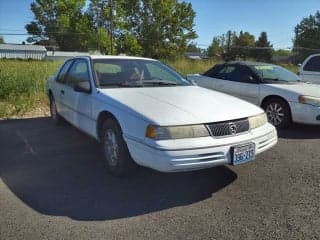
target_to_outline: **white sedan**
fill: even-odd
[[[292,122],[317,125],[320,124],[320,85],[306,83],[301,81],[297,75],[279,66],[265,63],[245,62],[231,62],[223,64],[218,64],[203,74],[192,74],[187,76],[189,80],[200,86],[229,94],[245,100],[262,107],[266,111],[269,122],[280,128],[285,128]]]
[[[310,56],[303,62],[303,63],[300,68],[299,74],[302,80],[308,82],[314,83],[316,84],[320,84],[320,54],[315,54]]]
[[[170,68],[157,61],[152,59],[117,56],[90,56],[73,58],[65,62],[57,74],[48,80],[47,87],[52,118],[58,124],[64,119],[99,141],[103,150],[106,167],[112,174],[121,175],[131,170],[137,164],[165,172],[194,170],[227,164],[235,165],[254,160],[256,155],[274,146],[277,142],[277,133],[274,127],[267,122],[266,116],[262,109],[246,102],[222,93],[214,92],[191,84]]]

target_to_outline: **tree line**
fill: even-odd
[[[212,42],[205,52],[210,57],[220,57],[225,60],[246,59],[253,59],[260,61],[271,62],[274,55],[281,56],[291,56],[293,61],[296,63],[300,63],[308,56],[315,53],[320,53],[320,12],[318,11],[313,15],[308,16],[310,17],[303,18],[301,22],[297,24],[294,30],[295,35],[293,41],[293,46],[291,51],[285,50],[279,50],[275,51],[272,44],[268,41],[267,32],[262,32],[256,41],[255,36],[247,32],[240,31],[240,33],[229,31],[225,34],[220,35],[213,38]]]
[[[67,51],[79,51],[98,50],[102,53],[107,54],[116,54],[123,53],[131,55],[141,55],[155,58],[172,57],[180,55],[185,53],[189,41],[197,37],[194,27],[194,23],[195,13],[191,4],[183,1],[173,0],[91,0],[87,2],[86,0],[35,0],[31,5],[31,9],[34,14],[35,19],[24,27],[31,36],[27,40],[27,42],[60,47],[59,49]]]
[[[221,57],[226,60],[245,59],[255,59],[259,61],[271,61],[273,53],[273,48],[272,44],[268,40],[267,33],[263,31],[257,40],[255,40],[255,36],[247,32],[240,31],[239,35],[238,33],[231,31],[229,31],[225,34],[220,35],[213,38],[211,45],[207,48],[206,52],[209,57]]]
[[[117,54],[138,55],[161,59],[174,58],[180,56],[184,56],[187,51],[194,51],[203,52],[210,57],[219,57],[225,60],[244,59],[253,59],[270,62],[273,55],[294,55],[297,61],[302,61],[308,54],[319,52],[320,46],[320,12],[305,18],[295,27],[294,32],[293,47],[291,52],[283,50],[274,51],[273,46],[269,41],[266,32],[262,32],[256,40],[254,35],[245,31],[235,32],[230,30],[225,34],[213,37],[212,42],[208,48],[204,50],[197,47],[196,43],[192,42],[198,37],[193,27],[196,14],[191,3],[175,0],[53,0],[35,0],[30,6],[35,19],[24,27],[31,36],[26,40],[30,43],[40,44],[67,51],[84,51],[97,50],[104,54]]]

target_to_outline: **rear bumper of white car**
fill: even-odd
[[[312,106],[313,105],[304,104],[293,102],[291,102],[290,105],[291,110],[292,114],[292,118],[293,122],[301,123],[306,124],[316,125],[320,125],[320,107]]]
[[[231,164],[232,162],[232,147],[242,144],[251,143],[255,143],[255,153],[258,154],[274,146],[277,142],[277,133],[274,127],[268,123],[261,127],[244,134],[231,137],[219,138],[208,137],[196,139],[188,139],[170,140],[172,143],[170,147],[165,142],[166,150],[162,147],[156,148],[130,138],[125,137],[132,158],[139,164],[163,172],[189,171],[212,167],[220,165]]]

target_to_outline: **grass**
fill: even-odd
[[[4,60],[0,60],[0,118],[22,115],[33,108],[38,104],[42,104],[46,103],[45,87],[46,79],[55,72],[60,64],[59,62],[39,61]]]
[[[190,73],[203,73],[206,71],[218,62],[213,60],[197,60],[179,59],[181,60],[171,61],[164,61],[166,64],[170,66],[181,74],[185,76]]]
[[[5,59],[0,61],[0,118],[5,118],[15,116],[20,116],[31,110],[37,106],[47,104],[47,98],[45,93],[46,81],[50,75],[53,75],[57,70],[61,64],[61,62],[44,61],[35,61],[11,60]],[[166,61],[164,62],[182,74],[185,75],[189,73],[203,73],[215,64],[216,62],[212,60],[193,60],[182,59],[174,61]],[[297,67],[293,65],[285,65],[283,66],[294,72],[298,71]]]

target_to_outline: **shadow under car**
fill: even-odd
[[[100,149],[96,141],[67,124],[56,128],[50,118],[31,118],[16,120],[0,120],[0,146],[2,154],[0,161],[0,176],[2,180],[15,195],[31,208],[43,214],[57,216],[66,216],[78,220],[104,220],[130,217],[179,206],[195,203],[211,197],[216,192],[225,187],[236,179],[237,175],[228,168],[223,166],[194,172],[174,173],[162,173],[141,167],[136,173],[124,178],[116,178],[107,173],[101,160]]]

